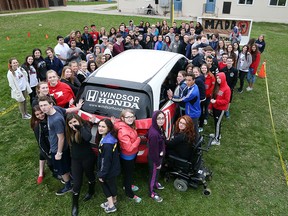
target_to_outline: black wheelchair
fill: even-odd
[[[166,163],[167,166],[164,173],[164,179],[167,183],[172,177],[176,178],[174,181],[174,187],[179,191],[183,192],[187,191],[189,185],[196,190],[200,185],[203,185],[203,195],[210,195],[211,191],[208,187],[207,181],[212,180],[212,172],[204,166],[204,162],[202,158],[203,151],[208,151],[211,145],[213,138],[209,138],[209,140],[206,146],[204,146],[205,142],[204,141],[204,136],[201,136],[195,147],[197,157],[190,160],[190,161],[179,158],[172,155],[168,155]]]

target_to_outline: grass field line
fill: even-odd
[[[1,112],[0,113],[0,118],[14,109],[19,105],[16,103],[14,104],[5,110]]]
[[[282,153],[280,149],[280,145],[278,140],[275,128],[275,125],[272,112],[271,103],[269,93],[269,89],[268,84],[267,77],[266,75],[265,79],[267,95],[268,105],[269,106],[269,110],[271,121],[272,128],[275,141],[277,148],[278,153],[281,165],[285,178],[286,182],[287,187],[288,185],[288,175],[285,163],[283,159]]]

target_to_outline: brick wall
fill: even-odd
[[[49,0],[1,0],[0,7],[0,11],[11,10],[19,10],[37,8],[48,8],[49,6]]]

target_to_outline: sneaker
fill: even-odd
[[[198,128],[199,133],[203,132],[203,128],[201,127]]]
[[[108,207],[103,210],[107,213],[109,213],[116,212],[117,210],[115,206],[114,204],[114,206],[110,208]]]
[[[214,139],[211,143],[211,145],[218,145],[216,146],[220,145],[220,140]]]
[[[56,195],[63,195],[67,193],[67,192],[71,192],[72,191],[72,187],[66,188],[68,187],[65,187],[56,192]]]
[[[216,136],[214,135],[216,134],[213,133],[209,134],[210,139],[211,138],[214,138]],[[221,135],[220,133],[219,140],[221,139]]]
[[[25,115],[21,117],[23,118],[21,119],[31,119],[31,116]]]
[[[137,203],[139,203],[143,200],[141,198],[136,195],[135,194],[133,198],[132,199]]]
[[[207,125],[208,123],[207,119],[204,119],[204,125]]]
[[[165,189],[163,188],[165,187],[160,184],[160,183],[157,183],[156,188],[156,189],[161,190]]]
[[[162,199],[158,194],[155,194],[150,197],[157,202],[159,202],[159,203],[163,201],[163,197]]]
[[[26,113],[26,117],[27,116],[31,118],[32,116],[30,114]]]
[[[101,204],[100,207],[104,209],[108,208],[109,205],[108,202],[105,202]],[[114,205],[115,206],[119,203],[117,202],[115,202]]]
[[[229,111],[225,111],[225,116],[226,118],[230,118],[230,112]]]
[[[133,192],[135,192],[139,190],[139,187],[135,185],[132,185],[131,188]]]
[[[38,185],[42,183],[44,178],[44,176],[38,176],[37,181],[37,183]]]
[[[243,89],[239,88],[238,89],[238,93],[243,93]]]
[[[108,208],[108,202],[105,202],[101,204],[100,207],[104,209]]]

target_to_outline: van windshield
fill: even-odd
[[[109,88],[102,86],[93,86],[87,85],[82,92],[80,98],[84,99],[84,105],[82,106],[82,110],[89,113],[109,117],[114,116],[117,118],[119,117],[122,110],[128,108],[134,110],[137,118],[138,119],[151,118],[152,109],[151,100],[148,94],[142,91],[130,91],[126,89],[116,88]]]

